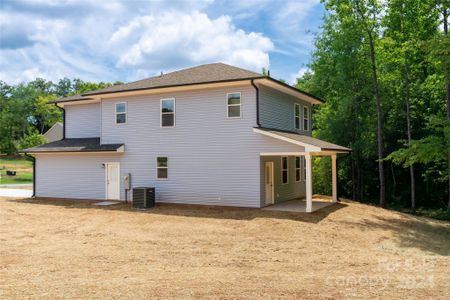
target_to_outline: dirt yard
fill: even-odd
[[[85,201],[26,200],[2,198],[0,202],[0,299],[30,298],[53,299],[58,298],[75,299],[100,298],[104,299],[181,298],[259,299],[264,298],[371,299],[448,299],[450,292],[450,224],[406,215],[348,201],[311,214],[261,211],[256,209],[233,209],[162,205],[150,211],[134,211],[124,204],[102,208]]]

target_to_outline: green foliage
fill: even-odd
[[[331,161],[330,157],[315,157],[313,163],[313,168],[314,188],[313,186],[314,193],[325,195],[331,195]]]
[[[49,101],[63,97],[111,86],[111,83],[95,83],[85,82],[79,79],[71,80],[66,78],[59,80],[57,84],[39,78],[33,81],[12,86],[0,81],[0,153],[9,154],[15,153],[26,145],[36,145],[43,142],[39,135],[46,132],[55,122],[62,121],[61,111],[55,106],[48,103]],[[119,81],[113,84],[120,84]]]
[[[447,155],[450,151],[447,138],[450,133],[446,112],[445,91],[445,67],[448,62],[450,46],[449,37],[442,33],[442,9],[448,6],[448,0],[440,1],[393,0],[386,2],[371,0],[323,0],[327,10],[322,31],[315,40],[315,47],[309,67],[311,71],[298,80],[296,86],[325,99],[326,103],[316,108],[313,118],[314,136],[353,148],[351,155],[339,159],[339,178],[343,196],[362,201],[376,202],[378,197],[377,130],[376,123],[377,117],[371,73],[371,63],[369,53],[368,32],[373,32],[378,78],[382,98],[383,130],[385,157],[386,195],[388,203],[408,206],[410,193],[409,166],[414,164],[416,172],[416,192],[419,207],[442,207],[448,202],[448,190],[446,182],[448,174]],[[329,187],[329,176],[325,160],[321,159],[314,168],[315,188],[324,191]],[[412,140],[408,144],[406,120],[406,103],[408,99]],[[435,197],[428,197],[431,190]]]
[[[31,127],[27,131],[26,135],[21,138],[18,143],[18,149],[24,149],[29,148],[43,144],[47,142],[44,136],[38,132],[35,128]]]

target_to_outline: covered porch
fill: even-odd
[[[299,198],[297,199],[289,200],[272,205],[263,208],[263,210],[274,211],[299,212],[303,212],[301,213],[307,212],[307,202],[305,198]],[[336,202],[329,198],[331,197],[319,195],[313,195],[311,206],[311,211],[309,212],[314,212],[332,205]]]
[[[300,194],[293,198],[286,201],[275,203],[275,196],[272,196],[272,205],[265,208],[269,210],[280,210],[301,211],[309,213],[329,205],[338,201],[337,188],[337,155],[343,153],[349,153],[351,149],[301,134],[259,127],[254,129],[254,132],[299,146],[299,151],[291,152],[260,152],[261,161],[266,162],[266,157],[281,158],[281,176],[285,176],[289,177],[288,166],[285,171],[287,175],[283,174],[283,164],[289,164],[289,157],[295,157],[295,163],[298,164],[297,159],[303,158],[302,169],[301,167],[302,176],[302,180],[297,182],[304,188],[304,193]],[[331,165],[332,191],[331,200],[323,201],[318,198],[313,199],[313,175],[312,171],[313,163],[313,156],[331,156]],[[271,180],[267,175],[268,172],[274,173],[273,167],[271,168],[269,163],[268,167],[264,166],[264,185],[269,187],[274,185],[274,174]],[[265,200],[270,192],[264,187]],[[270,193],[275,194],[273,187]],[[296,165],[296,172],[299,170]],[[271,204],[266,201],[265,204]]]

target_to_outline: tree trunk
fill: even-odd
[[[447,119],[450,120],[450,91],[449,78],[448,61],[448,57],[445,57],[444,62],[444,72],[446,89],[446,93],[447,115]],[[447,38],[448,34],[448,9],[444,7],[443,14],[443,18],[444,34]],[[448,197],[448,201],[447,212],[450,213],[450,150],[448,153],[448,193],[449,193]],[[450,144],[450,135],[449,133],[448,140],[448,147]]]
[[[381,207],[385,207],[385,180],[384,171],[383,152],[384,152],[382,132],[382,117],[381,98],[377,74],[374,43],[372,33],[370,30],[367,30],[369,41],[370,50],[370,54],[372,73],[372,77],[373,91],[375,96],[377,113],[377,128],[378,158],[379,180],[380,187],[379,188],[379,203]]]
[[[409,79],[409,74],[408,61],[406,56],[405,59],[405,65],[404,67],[405,71],[404,78],[405,82],[404,84],[405,92],[406,118],[408,145],[409,148],[411,145],[412,136],[411,131],[410,108],[410,102]],[[411,212],[415,212],[416,207],[415,190],[414,164],[409,167],[410,172],[411,192]]]

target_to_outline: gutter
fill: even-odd
[[[33,198],[36,197],[36,159],[35,157],[28,154],[29,153],[24,153],[24,155],[32,159],[33,165],[33,192],[32,196]]]
[[[63,123],[63,139],[62,137],[63,141],[66,137],[66,116],[65,109],[62,107],[58,106],[58,104],[56,103],[53,104],[62,111]]]
[[[256,94],[256,123],[258,127],[261,127],[259,113],[259,89],[255,84],[253,78],[251,81],[251,85],[255,88]]]

